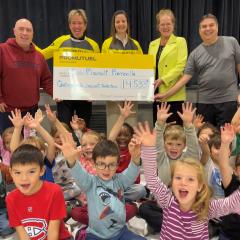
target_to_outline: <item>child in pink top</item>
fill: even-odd
[[[10,150],[10,143],[12,136],[14,128],[12,127],[5,129],[2,135],[2,139],[0,136],[0,154],[2,159],[2,163],[5,165],[9,166],[10,164],[11,151]]]

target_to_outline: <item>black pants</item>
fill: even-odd
[[[182,112],[182,103],[183,105],[184,101],[175,101],[173,102],[168,102],[169,105],[170,103],[170,108],[169,112],[170,112],[174,113],[167,119],[168,124],[170,122],[174,122],[174,121],[179,125],[183,125],[182,119],[181,119],[177,113],[177,111]],[[161,106],[161,102],[156,102],[156,100],[153,104],[153,124],[154,126],[157,119],[157,107],[158,105]]]
[[[142,203],[139,208],[139,214],[141,218],[145,219],[148,224],[154,231],[155,232],[160,232],[161,230],[162,223],[163,219],[163,212],[162,210],[155,201],[149,201]]]
[[[64,122],[69,125],[73,115],[75,114],[75,110],[78,117],[79,117],[84,119],[88,128],[90,125],[90,121],[92,114],[92,102],[87,101],[73,100],[65,100],[58,103],[57,104],[58,119],[62,122]]]
[[[229,102],[214,104],[206,104],[198,103],[197,106],[197,112],[198,114],[202,114],[204,117],[204,121],[212,124],[217,127],[221,127],[222,126],[226,123],[230,123],[234,115],[237,110],[237,102],[235,101],[231,101],[233,102]]]

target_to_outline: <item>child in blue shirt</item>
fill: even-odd
[[[118,240],[122,240],[126,239],[133,240],[143,240],[144,238],[133,233],[126,228],[126,218],[124,194],[124,190],[133,184],[139,174],[140,156],[140,144],[134,139],[132,139],[129,145],[129,150],[131,153],[132,158],[131,162],[126,170],[119,174],[116,174],[116,170],[118,166],[119,156],[119,151],[117,145],[113,142],[109,140],[103,140],[96,145],[93,150],[93,158],[96,168],[96,176],[90,174],[85,171],[76,157],[80,150],[75,148],[71,135],[66,135],[62,140],[62,145],[57,145],[62,151],[67,161],[73,175],[81,189],[86,193],[87,197],[89,217],[89,225],[87,229],[87,233],[86,240],[101,240],[105,239]]]

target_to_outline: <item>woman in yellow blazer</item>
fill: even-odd
[[[157,93],[163,93],[167,91],[179,80],[183,73],[184,68],[186,64],[187,56],[187,46],[185,38],[175,36],[173,33],[175,25],[175,18],[173,12],[169,9],[163,9],[158,12],[156,16],[157,24],[157,28],[160,34],[160,38],[155,40],[150,43],[148,53],[154,56],[155,60],[155,75],[157,91],[155,97],[157,97]],[[177,124],[182,124],[182,121],[176,112],[178,111],[182,112],[182,103],[186,100],[186,96],[185,87],[183,87],[175,94],[164,100],[169,103],[171,107],[169,112],[174,113],[168,118],[168,122],[176,121]],[[157,109],[157,105],[162,104],[156,101],[153,105],[153,119],[155,124],[156,119]]]
[[[123,10],[117,10],[113,15],[111,25],[111,37],[105,40],[102,46],[102,53],[113,54],[143,54],[142,50],[139,43],[135,39],[131,39],[130,34],[129,19],[127,13]],[[107,135],[109,135],[110,131],[115,123],[119,115],[119,111],[118,104],[121,102],[113,102],[109,101],[106,103],[107,121]],[[135,126],[137,124],[137,104],[135,101],[133,110],[136,114],[129,117],[127,121],[131,126]]]

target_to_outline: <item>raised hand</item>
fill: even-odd
[[[1,103],[0,104],[0,112],[5,112],[5,110],[7,107],[7,105],[3,102]]]
[[[71,133],[67,133],[66,135],[60,135],[61,141],[62,144],[60,145],[56,143],[55,142],[55,146],[61,150],[70,167],[73,166],[74,166],[75,163],[77,158],[78,158],[81,153],[81,148],[76,148],[76,144],[74,141]]]
[[[122,108],[118,103],[119,111],[120,109],[120,114],[123,118],[124,120],[128,118],[131,115],[137,113],[133,111],[132,110],[132,109],[134,105],[131,101],[126,101],[125,100],[124,105]]]
[[[35,114],[35,115],[34,119],[31,114],[26,115],[25,118],[26,118],[25,121],[27,124],[27,125],[29,128],[38,130],[41,125],[41,123],[44,118],[44,117],[41,110],[39,108]]]
[[[194,117],[193,124],[197,130],[198,129],[206,122],[203,122],[204,118],[203,115],[199,114],[198,114]]]
[[[24,120],[21,115],[21,111],[20,110],[16,108],[15,111],[11,111],[11,117],[9,114],[9,118],[15,128],[22,128],[24,125]]]
[[[43,113],[42,113],[41,109],[38,109],[37,112],[36,112],[34,117],[35,121],[38,121],[36,122],[41,123],[43,121],[44,117]]]
[[[72,120],[70,122],[70,126],[71,126],[73,130],[80,130],[78,122],[78,117],[79,116],[75,115],[73,117],[72,115]]]
[[[209,136],[206,134],[202,135],[201,135],[198,140],[199,142],[200,147],[202,151],[203,152],[209,154],[210,154],[210,151],[208,143],[209,139]]]
[[[134,138],[138,139],[139,143],[140,141],[142,145],[149,146],[156,146],[156,132],[154,128],[151,132],[148,122],[144,122],[144,124],[142,123],[138,123],[137,127],[134,127],[135,135],[134,133]]]
[[[173,114],[171,113],[169,113],[170,105],[165,102],[161,103],[161,104],[160,108],[158,104],[157,109],[157,121],[159,124],[163,124],[166,123],[167,118]]]
[[[134,138],[132,138],[128,145],[129,152],[131,156],[131,158],[137,166],[138,165],[140,164],[141,147],[140,149],[141,146],[141,142],[138,139]]]
[[[23,116],[24,124],[25,129],[26,128],[30,128],[29,124],[32,116],[31,115],[28,111],[24,117]]]
[[[45,104],[45,108],[48,119],[53,123],[55,123],[57,119],[56,112],[53,112],[51,109],[49,104]]]
[[[182,104],[182,113],[178,112],[177,112],[181,119],[182,119],[185,126],[190,126],[193,122],[193,118],[196,111],[196,108],[193,109],[192,104],[192,103],[187,102]]]
[[[222,144],[226,144],[230,145],[233,140],[235,136],[234,128],[233,125],[232,125],[228,123],[227,123],[223,126],[225,127],[221,127],[221,142]]]
[[[72,118],[72,121],[70,121],[70,124],[73,130],[79,130],[84,131],[86,128],[86,124],[84,119],[80,118],[76,115],[75,114]]]

